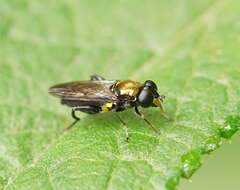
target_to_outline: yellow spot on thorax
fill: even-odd
[[[115,89],[118,91],[119,95],[136,96],[139,92],[140,87],[144,86],[142,85],[144,84],[134,81],[128,80],[125,80],[118,82],[116,85]]]

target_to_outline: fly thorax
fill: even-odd
[[[114,90],[114,92],[117,96],[121,98],[121,97],[125,97],[123,98],[134,100],[143,85],[142,83],[137,82],[129,80],[123,80],[118,82],[117,82],[113,90]]]

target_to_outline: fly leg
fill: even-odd
[[[77,110],[77,107],[73,107],[71,112],[71,116],[75,119],[75,121],[71,123],[68,127],[64,128],[64,131],[66,131],[72,128],[80,119],[80,118],[75,115],[75,111]]]
[[[99,75],[95,74],[90,76],[91,80],[98,80],[96,81],[107,80],[105,78]]]
[[[75,112],[77,111],[81,111],[89,114],[95,114],[100,112],[100,108],[96,106],[76,106],[78,107],[73,107],[71,113],[71,115],[75,121],[71,123],[68,127],[63,130],[65,131],[71,129],[80,119],[80,118],[76,116]]]
[[[146,122],[148,125],[149,126],[158,134],[161,134],[150,122],[146,119],[142,113],[141,114],[136,106],[135,108],[135,114]]]
[[[126,135],[125,140],[127,143],[129,140],[129,136],[128,129],[126,125],[126,124],[118,114],[116,114],[117,117],[122,124],[125,131],[125,137]]]

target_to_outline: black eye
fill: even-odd
[[[139,104],[143,107],[148,107],[152,104],[154,96],[152,92],[149,87],[144,87],[141,91],[138,97]]]
[[[150,87],[155,90],[157,90],[157,86],[153,81],[149,80],[147,80],[146,82],[145,80],[144,86],[146,86]]]

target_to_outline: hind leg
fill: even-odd
[[[71,129],[80,119],[78,116],[77,117],[75,113],[76,111],[80,111],[90,114],[95,114],[100,112],[100,109],[98,107],[92,106],[76,106],[78,107],[73,107],[71,113],[71,115],[75,121],[71,123],[68,127],[64,128],[64,131]]]
[[[105,78],[99,75],[95,74],[90,76],[91,80],[96,80],[100,81],[103,80],[107,80]]]

